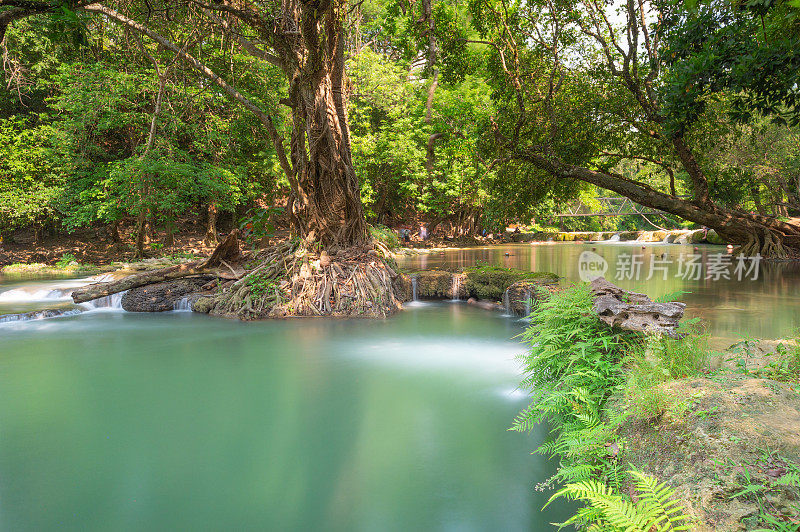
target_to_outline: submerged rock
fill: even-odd
[[[465,300],[469,298],[496,302],[504,300],[504,296],[510,289],[513,302],[509,310],[522,315],[526,304],[521,301],[524,293],[532,291],[535,286],[556,286],[559,277],[549,272],[528,272],[508,268],[483,266],[467,269],[462,272],[453,272],[434,270],[426,270],[398,276],[395,291],[405,302],[412,299],[413,287],[416,283],[416,294],[419,299],[460,299]]]
[[[183,278],[131,289],[122,297],[122,308],[129,312],[160,312],[174,310],[177,302],[183,298],[201,290],[204,285],[213,280],[215,276],[200,276]]]

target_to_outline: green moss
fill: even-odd
[[[417,278],[417,289],[418,297],[423,298],[447,298],[451,297],[452,287],[452,273],[445,271],[427,270],[418,272],[412,275]]]
[[[709,230],[706,236],[706,239],[709,243],[723,245],[727,243],[716,231],[712,229],[713,230]]]
[[[481,265],[469,268],[464,271],[466,279],[465,284],[466,291],[469,296],[481,299],[500,300],[508,287],[518,281],[527,281],[539,284],[550,284],[558,281],[558,276],[548,272],[527,272],[519,270],[494,266]]]

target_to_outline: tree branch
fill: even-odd
[[[266,128],[275,149],[282,168],[289,179],[293,179],[294,173],[286,155],[283,145],[283,141],[274,124],[272,116],[266,113],[249,99],[243,95],[199,60],[164,37],[143,25],[102,4],[95,3],[83,7],[85,11],[101,14],[146,36],[178,55],[187,62],[197,71],[254,114]]]

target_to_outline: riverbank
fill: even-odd
[[[791,339],[780,342],[742,341],[721,352],[712,351],[697,319],[686,322],[675,337],[630,334],[606,328],[590,317],[592,297],[585,286],[560,291],[536,309],[524,337],[532,349],[525,357],[526,371],[523,387],[531,391],[532,402],[515,420],[514,428],[523,432],[544,421],[554,426],[554,439],[539,447],[538,452],[558,459],[561,469],[544,485],[560,489],[555,495],[585,502],[572,521],[611,530],[649,530],[657,517],[661,526],[682,527],[703,532],[759,530],[796,531],[800,528],[800,373],[800,347]]]
[[[544,232],[522,233],[510,233],[510,239],[514,242],[614,242],[636,241],[650,243],[681,244],[707,243],[712,244],[727,244],[714,230],[698,230],[668,230],[646,231],[600,232]]]

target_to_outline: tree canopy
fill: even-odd
[[[798,159],[800,9],[790,1],[629,1],[611,5],[593,0],[473,0],[455,4],[439,0],[283,1],[56,3],[31,0],[0,0],[0,27],[6,87],[0,94],[0,232],[29,227],[53,232],[102,225],[113,239],[122,225],[132,228],[141,253],[148,230],[159,226],[168,239],[178,219],[204,219],[214,240],[217,218],[282,208],[295,234],[326,245],[349,245],[367,241],[366,223],[394,226],[419,222],[460,234],[503,229],[509,222],[543,225],[568,200],[614,193],[667,213],[672,223],[694,223],[714,228],[749,253],[790,254],[800,247],[800,226],[792,220],[800,208],[800,163]]]

